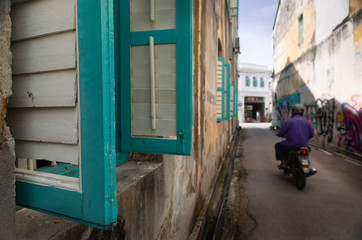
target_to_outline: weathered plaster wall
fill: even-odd
[[[311,24],[311,28],[315,31],[304,31],[305,39],[312,39],[309,46],[302,51],[292,44],[290,39],[294,37],[294,41],[298,41],[298,33],[293,26],[286,25],[289,20],[282,17],[284,12],[280,12],[274,30],[275,69],[274,88],[274,103],[285,102],[276,106],[276,111],[279,120],[287,119],[292,104],[301,103],[307,107],[307,117],[313,124],[318,135],[315,140],[324,147],[336,147],[362,156],[362,80],[362,45],[361,41],[362,25],[362,6],[361,1],[349,0],[351,1],[336,1],[336,6],[325,1],[304,1],[304,7],[290,16],[290,22],[297,21],[302,12],[305,17],[307,12],[315,11],[314,17],[308,20]],[[285,28],[286,33],[283,37],[276,36],[278,29]],[[295,93],[299,93],[299,98],[289,98]],[[281,50],[291,48],[287,54]],[[285,10],[285,6],[280,6],[279,11]],[[332,5],[334,14],[330,14]],[[285,58],[289,60],[285,64]]]
[[[312,47],[314,43],[315,15],[313,4],[313,2],[305,1],[286,1],[282,1],[280,6],[276,24],[273,32],[274,46],[274,71],[276,74],[280,72],[291,63],[295,61],[306,51]],[[303,14],[304,24],[304,38],[302,43],[300,44],[298,40],[299,28],[299,24],[298,20],[302,13]]]
[[[10,0],[2,0],[0,3],[0,110],[1,121],[0,132],[0,209],[0,239],[15,239],[15,177],[14,173],[15,153],[15,144],[8,127],[7,128],[5,119],[7,112],[7,107],[8,99],[12,93],[11,89],[12,85],[11,59],[10,44],[11,31],[10,8]]]
[[[349,13],[349,0],[315,0],[314,2],[315,10],[317,14],[315,19],[316,23],[315,40],[317,44],[321,42],[330,35],[334,28],[344,20]]]
[[[237,22],[230,19],[229,7],[226,1],[204,1],[204,14],[202,22],[203,41],[202,48],[202,69],[201,80],[202,94],[201,92],[203,118],[201,122],[202,136],[202,153],[201,194],[202,200],[209,190],[211,182],[214,177],[216,172],[220,166],[222,160],[221,158],[225,152],[226,148],[230,142],[233,131],[235,131],[237,123],[237,118],[235,117],[227,121],[216,122],[216,75],[217,57],[223,57],[226,63],[230,64],[230,70],[231,82],[237,83],[236,75],[237,57],[232,51],[233,43],[233,39],[238,35],[234,32],[237,30]],[[219,56],[218,41],[220,41],[221,49],[221,56]]]

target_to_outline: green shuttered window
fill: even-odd
[[[230,110],[230,64],[225,64],[225,62],[224,58],[219,57],[217,63],[217,85],[216,106],[216,113],[217,121],[222,121],[227,120],[231,117]]]
[[[119,54],[120,64],[121,120],[121,152],[142,152],[166,154],[191,155],[192,107],[192,2],[179,0],[131,0],[120,3],[121,12],[125,12],[120,18],[120,50]]]
[[[230,117],[234,117],[237,116],[237,93],[236,84],[230,84]]]
[[[250,79],[247,75],[245,78],[245,85],[246,87],[250,87]]]

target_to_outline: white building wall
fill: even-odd
[[[271,113],[272,106],[271,91],[271,71],[266,67],[268,66],[246,63],[239,63],[239,75],[238,98],[238,116],[239,122],[244,122],[245,118],[244,114],[245,108],[245,97],[264,97],[264,106],[265,116]],[[258,83],[257,87],[253,87],[253,78],[255,77]],[[246,86],[246,79],[247,75],[250,80],[250,86]],[[264,81],[264,87],[260,87],[261,77]]]
[[[329,36],[335,27],[339,24],[345,19],[349,12],[349,0],[315,0],[314,3],[316,15],[316,21],[315,40],[317,44],[319,43]]]

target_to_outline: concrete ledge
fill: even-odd
[[[27,239],[47,240],[74,239],[125,239],[126,234],[128,239],[142,239],[131,237],[136,233],[143,234],[147,234],[146,227],[140,226],[140,223],[147,225],[143,222],[147,219],[142,219],[142,215],[136,214],[141,209],[146,207],[149,199],[144,197],[149,195],[155,188],[150,188],[150,184],[156,184],[155,179],[159,179],[154,175],[163,175],[162,170],[162,163],[140,163],[130,162],[117,168],[117,190],[118,212],[119,220],[116,227],[107,231],[103,231],[78,223],[50,215],[24,208],[17,211],[16,216],[16,234],[18,240]],[[153,214],[150,208],[146,210],[151,214]],[[155,195],[160,192],[154,192]],[[127,226],[127,231],[124,230]],[[142,203],[144,207],[140,206]],[[130,219],[135,221],[134,223]]]

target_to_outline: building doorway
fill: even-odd
[[[245,97],[245,110],[244,114],[245,118],[245,122],[264,122],[265,120],[265,107],[264,98],[262,97]]]

